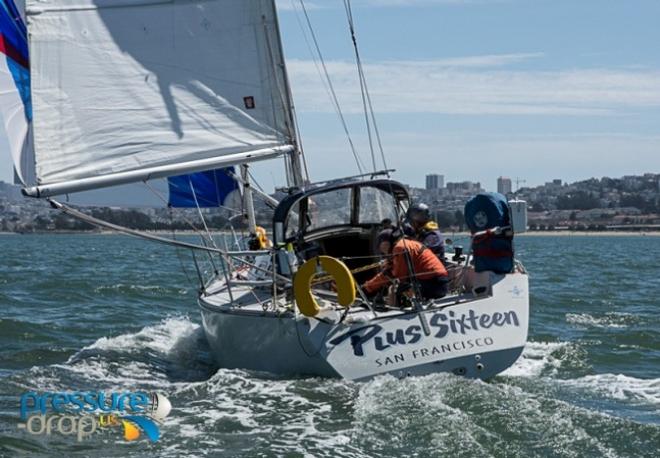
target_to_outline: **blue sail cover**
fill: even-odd
[[[506,227],[510,225],[509,207],[505,196],[498,193],[482,193],[470,199],[466,204],[464,213],[466,223],[473,234],[478,232],[497,227]],[[513,236],[503,233],[498,235],[491,235],[475,237],[472,242],[472,248],[475,265],[475,271],[479,272],[486,271],[492,271],[496,273],[508,273],[513,270],[514,260],[513,244],[512,240]]]
[[[198,207],[217,207],[222,206],[231,192],[238,189],[238,184],[234,177],[234,167],[224,168],[190,174],[168,177],[169,195],[169,205],[173,207],[185,208]]]

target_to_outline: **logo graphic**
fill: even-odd
[[[518,297],[520,297],[522,293],[523,295],[524,290],[520,288],[516,285],[511,290],[507,291],[513,295],[513,296]]]
[[[34,392],[23,393],[20,399],[20,419],[19,428],[33,435],[50,435],[55,433],[76,436],[78,442],[98,432],[114,428],[121,428],[125,441],[134,441],[144,436],[154,443],[160,438],[160,425],[171,411],[171,402],[162,393],[128,392],[107,394],[103,392],[48,392],[41,394]]]
[[[148,415],[142,416],[131,415],[127,416],[119,417],[124,430],[124,439],[127,441],[133,441],[139,439],[141,430],[148,437],[150,441],[155,442],[160,438],[160,431],[157,422],[162,422],[166,416],[171,412],[171,404],[165,396],[159,393],[153,393],[151,396],[151,409]]]
[[[493,328],[510,327],[520,327],[520,321],[515,311],[486,313],[478,313],[471,309],[464,313],[458,314],[453,311],[436,313],[430,316],[429,323],[430,328],[434,333],[431,338],[436,339],[443,339],[448,336],[456,336],[461,337]],[[414,324],[404,328],[388,331],[378,324],[373,324],[350,330],[328,342],[336,346],[348,340],[353,348],[354,356],[365,356],[365,347],[367,343],[373,342],[372,348],[379,352],[395,347],[400,348],[409,345],[416,344],[422,340],[423,335],[421,326]]]

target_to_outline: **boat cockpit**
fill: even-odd
[[[319,255],[329,256],[343,260],[350,270],[354,271],[371,264],[379,257],[375,244],[376,236],[383,226],[383,221],[389,220],[396,225],[408,208],[410,200],[407,190],[400,182],[384,179],[352,180],[296,191],[284,198],[275,210],[273,232],[274,243],[276,247],[288,246],[292,248],[299,260],[303,262]],[[373,272],[355,272],[356,281],[360,282],[369,277]]]

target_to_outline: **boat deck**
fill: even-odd
[[[227,283],[224,278],[218,277],[208,285],[204,293],[200,297],[200,305],[218,312],[256,315],[293,316],[295,307],[291,289],[279,290],[277,295],[273,295],[273,288],[263,285],[232,284],[231,288],[227,288]],[[315,318],[337,321],[345,314],[347,322],[365,322],[378,318],[386,318],[408,313],[416,312],[412,307],[403,308],[380,305],[374,310],[370,310],[361,298],[357,298],[355,302],[348,310],[336,304],[336,294],[327,290],[317,289],[315,293],[318,302],[322,309]],[[467,293],[450,295],[423,304],[424,309],[439,309],[469,302],[485,297],[488,294],[478,295]]]

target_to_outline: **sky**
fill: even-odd
[[[660,1],[560,0],[352,0],[357,37],[389,167],[397,168],[396,179],[423,187],[425,173],[445,174],[445,181],[479,180],[486,189],[495,190],[498,175],[527,180],[526,185],[538,185],[555,178],[571,181],[593,177],[660,172],[660,25]],[[299,0],[283,0],[278,3],[291,84],[312,178],[357,172],[346,139],[319,78],[298,22]],[[344,111],[349,114],[351,132],[366,163],[369,157],[355,67],[342,1],[332,0],[307,1],[308,9]]]
[[[447,181],[477,180],[488,190],[495,190],[498,175],[525,180],[525,185],[538,185],[557,177],[570,182],[584,178],[660,172],[660,26],[660,1],[650,0],[352,0],[358,43],[388,166],[397,170],[393,178],[417,186],[423,186],[426,173],[442,173]],[[305,153],[313,182],[358,173],[345,136],[305,39],[299,0],[277,0],[283,43]],[[371,164],[354,57],[342,0],[304,0],[353,139],[364,164]],[[282,184],[269,165],[256,165],[255,174],[266,190]],[[11,180],[11,166],[4,139],[0,139],[0,179]]]

